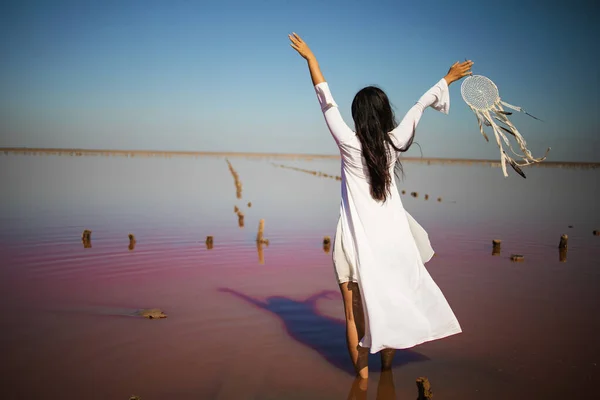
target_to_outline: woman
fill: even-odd
[[[400,152],[406,151],[412,143],[416,127],[425,109],[430,107],[447,114],[449,109],[448,85],[470,74],[472,62],[454,63],[445,77],[424,94],[408,112],[400,124],[396,125],[394,115],[386,94],[378,88],[366,87],[357,93],[351,106],[356,132],[352,131],[344,122],[312,51],[300,37],[293,32],[290,45],[307,61],[312,81],[328,127],[339,148],[341,156],[342,196],[338,229],[335,237],[334,264],[344,302],[348,348],[358,375],[363,378],[368,377],[367,348],[372,353],[382,351],[382,369],[390,369],[394,350],[408,348],[422,343],[460,333],[461,327],[439,288],[428,273],[424,266],[434,252],[427,252],[426,234],[418,236],[418,243],[411,228],[419,225],[405,212],[392,175]]]

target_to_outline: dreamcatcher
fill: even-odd
[[[504,110],[503,106],[519,112],[523,112],[531,117],[540,120],[519,107],[511,105],[501,100],[498,89],[494,83],[486,77],[479,75],[473,75],[466,78],[461,85],[461,93],[464,100],[476,116],[479,124],[480,131],[485,139],[489,142],[489,138],[484,131],[483,125],[491,127],[495,135],[497,143],[500,149],[501,157],[501,165],[505,177],[507,177],[506,165],[507,161],[515,171],[525,179],[525,175],[520,167],[544,161],[551,148],[547,149],[545,155],[540,158],[534,158],[526,146],[526,141],[507,117],[513,113]],[[523,154],[519,154],[515,152],[506,134],[513,136],[516,140]],[[515,156],[521,159],[521,163],[517,162],[507,154],[503,147],[501,139]]]

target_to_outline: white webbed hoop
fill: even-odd
[[[548,148],[544,156],[540,158],[534,158],[531,153],[527,148],[526,141],[516,128],[507,117],[513,113],[504,110],[503,106],[519,112],[523,112],[533,118],[538,119],[521,108],[516,106],[511,105],[501,100],[498,89],[492,80],[484,76],[478,75],[473,75],[466,78],[461,85],[461,94],[464,100],[477,117],[480,131],[484,138],[489,142],[489,138],[484,131],[483,125],[491,127],[495,135],[497,144],[500,149],[501,157],[501,164],[504,176],[507,177],[506,165],[507,161],[515,171],[525,178],[525,175],[520,167],[529,165],[541,162],[545,160],[550,149]],[[515,138],[523,154],[519,154],[515,152],[508,138],[505,133],[507,133]],[[522,160],[522,163],[515,162],[504,150],[502,144],[501,139],[509,148],[514,155]],[[496,123],[499,122],[504,125]]]

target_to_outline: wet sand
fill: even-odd
[[[0,198],[0,251],[5,259],[0,270],[2,375],[7,379],[2,391],[6,399],[47,398],[127,399],[133,394],[145,399],[277,399],[343,399],[360,394],[345,347],[343,310],[331,263],[331,254],[323,250],[323,236],[333,236],[339,210],[339,181],[272,166],[270,157],[245,159],[228,154],[236,179],[223,157],[123,158],[17,155],[0,158],[2,194]],[[573,398],[582,387],[589,392],[599,377],[600,347],[596,338],[600,323],[596,310],[600,303],[600,238],[591,233],[600,226],[594,183],[599,180],[598,170],[532,168],[528,180],[505,178],[480,164],[431,165],[407,162],[404,205],[427,230],[437,254],[427,266],[458,317],[464,333],[398,353],[391,375],[380,376],[375,356],[366,398],[417,398],[415,379],[426,375],[437,399]],[[339,176],[339,159],[286,159],[278,164]],[[135,316],[136,309],[161,308],[169,317],[155,321]],[[259,219],[264,219],[269,246],[257,249],[256,240]],[[564,232],[570,236],[566,261],[561,261],[557,243]],[[410,197],[411,190],[443,196],[442,202]],[[492,255],[492,239],[502,239],[500,255]],[[245,213],[245,225],[240,228],[234,206]],[[83,229],[91,230],[90,247],[81,241]],[[524,262],[510,262],[510,254],[524,254]],[[130,250],[129,233],[135,234],[136,246]],[[215,240],[210,250],[204,241],[210,234]],[[244,185],[238,199],[236,180]]]

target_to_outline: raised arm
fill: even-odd
[[[329,129],[337,144],[339,145],[355,136],[354,132],[350,129],[344,121],[334,100],[328,85],[323,76],[316,58],[308,46],[295,32],[288,36],[291,41],[290,45],[307,61],[308,66],[312,82],[316,92],[319,103]]]
[[[423,95],[407,113],[398,126],[391,132],[391,136],[394,143],[400,149],[405,150],[411,142],[418,124],[424,111],[428,106],[438,111],[448,114],[450,104],[449,91],[449,85],[465,76],[472,74],[470,69],[473,64],[472,60],[461,63],[457,62],[451,66],[446,76],[439,81]]]

